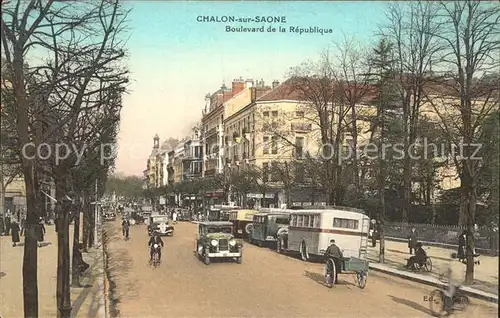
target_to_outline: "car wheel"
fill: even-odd
[[[309,255],[307,250],[307,246],[305,242],[303,241],[301,244],[300,250],[301,258],[304,261],[308,261],[309,259]]]

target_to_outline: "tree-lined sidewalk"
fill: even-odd
[[[24,317],[22,283],[20,279],[22,275],[23,246],[13,247],[10,236],[1,236],[0,241],[0,317]],[[38,248],[38,286],[39,308],[39,317],[57,317],[56,296],[57,268],[57,234],[54,226],[46,226],[45,246]],[[81,280],[83,288],[71,288],[72,316],[93,317],[98,317],[100,309],[100,299],[104,294],[97,281],[98,275],[103,275],[103,265],[102,254],[97,249],[89,249],[89,253],[83,253],[84,260],[91,266],[84,274]],[[70,236],[73,232],[74,227],[70,226]]]
[[[451,266],[454,277],[462,283],[465,279],[465,275],[466,265],[451,257],[452,253],[457,252],[449,249],[431,246],[424,246],[425,251],[432,261],[433,267],[431,273],[420,272],[423,275],[429,275],[439,279],[441,275],[445,275],[449,266]],[[498,271],[499,261],[498,257],[488,256],[480,256],[480,265],[475,267],[474,284],[466,285],[472,288],[498,295]],[[392,267],[399,270],[403,270],[407,260],[410,256],[407,243],[389,241],[385,241],[385,265]],[[378,245],[374,248],[369,248],[368,259],[374,263],[378,262]]]

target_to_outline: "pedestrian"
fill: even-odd
[[[85,262],[83,258],[82,251],[84,248],[84,247],[83,243],[79,243],[78,246],[79,247],[77,253],[76,258],[77,256],[79,266],[80,274],[81,276],[90,266],[89,264]]]
[[[177,213],[175,210],[172,214],[172,218],[173,224],[176,224],[177,222]]]
[[[15,220],[11,223],[10,224],[11,230],[11,234],[13,245],[14,248],[17,245],[15,244],[20,242],[19,232],[20,230],[19,226]]]
[[[0,236],[4,236],[5,231],[4,216],[2,215],[0,215]]]
[[[413,254],[413,249],[414,251],[417,241],[418,233],[417,233],[415,228],[412,228],[412,229],[409,236],[408,237],[408,243],[409,253],[412,254]]]
[[[10,232],[11,228],[11,214],[10,209],[7,209],[7,211],[5,215],[5,235],[8,236]]]
[[[458,244],[458,251],[457,256],[458,260],[464,263],[465,263],[466,253],[465,251],[466,245],[467,230],[464,230],[459,237]]]
[[[44,241],[44,236],[46,232],[42,219],[40,219],[40,221],[36,228],[37,232],[38,246],[41,247],[41,246]]]

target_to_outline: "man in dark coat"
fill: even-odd
[[[457,257],[460,261],[464,262],[466,257],[465,249],[466,245],[467,232],[468,231],[464,230],[459,237],[458,244],[458,250]]]
[[[412,228],[412,229],[408,237],[408,243],[409,253],[412,254],[413,254],[413,250],[415,249],[418,239],[417,240],[418,233],[417,233],[415,228]]]
[[[6,214],[5,215],[5,235],[9,235],[11,228],[11,221],[10,210],[8,209]]]
[[[330,245],[325,252],[325,256],[328,258],[333,258],[336,269],[335,274],[336,272],[335,279],[335,284],[338,284],[338,273],[341,271],[343,259],[343,254],[339,247],[335,244],[335,240],[331,238],[330,243]]]
[[[20,242],[20,239],[19,234],[20,230],[19,226],[15,220],[10,224],[11,235],[12,237],[13,247],[14,247],[17,245],[15,244]]]

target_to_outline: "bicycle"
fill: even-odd
[[[467,307],[470,302],[468,297],[464,293],[459,290],[461,286],[457,286],[455,291],[451,297],[446,295],[445,291],[441,289],[437,289],[431,292],[429,299],[430,303],[430,310],[434,316],[439,317],[452,314],[455,311],[464,311]]]
[[[152,265],[155,269],[156,268],[159,266],[160,262],[159,257],[159,253],[158,248],[159,250],[159,246],[158,244],[154,244],[152,248],[153,248],[153,252]]]

